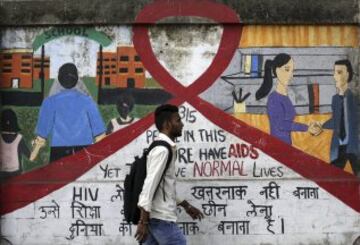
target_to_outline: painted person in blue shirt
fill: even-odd
[[[105,135],[105,126],[98,109],[96,105],[90,96],[85,95],[74,89],[78,81],[78,72],[76,66],[71,63],[66,63],[59,68],[58,79],[60,83],[65,89],[59,93],[49,97],[44,100],[41,106],[38,120],[36,128],[36,133],[37,137],[34,141],[33,151],[30,158],[31,160],[35,159],[41,147],[45,145],[46,139],[50,139],[50,162],[72,154],[102,139]]]

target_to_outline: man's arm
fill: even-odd
[[[33,161],[36,159],[41,148],[45,146],[46,140],[48,136],[51,132],[53,127],[54,121],[54,116],[55,114],[54,109],[54,105],[51,99],[51,96],[43,101],[42,105],[41,105],[38,119],[36,127],[36,133],[37,137],[32,141],[32,152],[31,152],[29,160]]]
[[[91,127],[92,132],[94,140],[95,143],[99,141],[105,137],[106,130],[105,125],[102,118],[97,106],[92,100],[92,99],[89,98],[88,101],[88,109],[87,113]]]
[[[198,209],[193,206],[185,200],[178,204],[178,205],[182,206],[185,210],[189,216],[191,216],[192,219],[198,219],[200,220],[205,217],[204,216],[202,212]]]
[[[153,198],[157,187],[159,184],[163,173],[165,169],[169,153],[166,147],[162,146],[157,146],[150,151],[147,158],[147,173],[146,177],[144,181],[142,192],[140,194],[139,199],[138,206],[143,208],[145,211],[150,212],[152,205]]]
[[[163,173],[165,169],[167,160],[169,155],[168,149],[163,146],[157,146],[150,151],[147,160],[147,174],[144,183],[142,191],[139,197],[138,207],[140,208],[141,212],[140,216],[140,220],[137,226],[137,230],[135,234],[135,238],[139,241],[143,241],[146,239],[148,232],[148,225],[153,198],[157,187],[160,182]]]
[[[193,219],[198,219],[200,220],[205,217],[204,216],[201,211],[196,208],[193,206],[188,202],[184,199],[178,196],[176,196],[176,202],[178,206],[182,206],[189,216],[190,215]]]
[[[140,242],[145,240],[148,234],[148,229],[149,219],[150,213],[146,211],[142,208],[140,207],[141,212],[140,217],[140,218],[139,222],[137,226],[137,230],[135,234],[135,236],[136,240]]]
[[[40,110],[36,127],[35,132],[35,134],[43,139],[47,139],[53,128],[54,124],[55,111],[54,110],[55,105],[50,96],[49,98],[45,99],[42,104],[40,108]]]

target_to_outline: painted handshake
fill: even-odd
[[[323,130],[322,128],[322,124],[319,122],[311,122],[308,128],[308,131],[311,135],[316,136],[320,135],[321,134]]]

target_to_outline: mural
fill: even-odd
[[[239,17],[226,5],[209,2],[168,2],[150,4],[139,12],[136,22],[150,25],[81,27],[76,26],[41,28],[8,28],[1,31],[0,80],[2,107],[1,120],[1,244],[134,244],[135,227],[123,221],[123,180],[130,169],[130,164],[157,135],[152,113],[156,106],[167,102],[178,105],[184,125],[183,135],[178,139],[176,176],[178,180],[178,192],[201,208],[206,217],[203,221],[193,221],[179,209],[179,225],[190,244],[239,244],[353,244],[360,235],[360,183],[358,101],[358,38],[356,26],[244,26],[225,23],[239,23]],[[196,16],[213,20],[215,25],[151,25],[170,16]]]
[[[9,29],[3,38],[2,63],[1,85],[2,89],[2,104],[15,110],[19,117],[27,119],[22,120],[24,133],[26,135],[27,145],[31,145],[32,141],[36,138],[35,145],[31,161],[24,159],[24,172],[48,163],[51,144],[41,141],[37,137],[40,125],[44,128],[45,123],[52,119],[50,113],[59,113],[59,110],[64,109],[62,118],[56,117],[55,127],[65,127],[68,137],[72,137],[85,122],[77,118],[80,113],[86,113],[85,105],[98,104],[101,115],[106,122],[111,118],[117,118],[118,123],[113,122],[108,128],[114,127],[118,129],[118,124],[130,124],[135,117],[122,109],[127,102],[131,107],[132,113],[136,113],[138,119],[148,113],[158,104],[163,103],[171,97],[149,74],[145,75],[146,71],[129,38],[131,29],[119,28],[110,32],[114,36],[121,32],[122,37],[113,41],[103,31],[92,28],[68,27],[30,31],[30,35],[35,36],[31,43],[11,42],[12,33]],[[64,97],[63,93],[68,90],[60,80],[59,68],[68,63],[75,64],[74,72],[78,79],[72,89],[83,95],[85,101],[81,107],[77,102],[66,99],[62,102],[56,102],[58,109],[54,110],[54,98]],[[94,143],[89,138],[85,144],[80,138],[80,145],[84,146]],[[69,142],[57,143],[56,147],[69,146]],[[73,127],[73,132],[69,132],[69,125],[74,126],[74,123],[78,123],[78,128]],[[58,132],[54,131],[52,135],[64,136],[64,132]],[[38,151],[44,143],[46,150]],[[27,45],[26,48],[17,48],[19,45]],[[15,33],[22,32],[17,29]],[[119,101],[125,99],[126,103]],[[74,121],[75,115],[78,121]],[[62,125],[58,125],[61,120]],[[107,131],[112,132],[112,128]],[[39,156],[35,154],[39,151]]]

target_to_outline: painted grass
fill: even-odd
[[[151,78],[146,78],[145,83],[145,88],[162,88],[162,87],[155,79]]]

